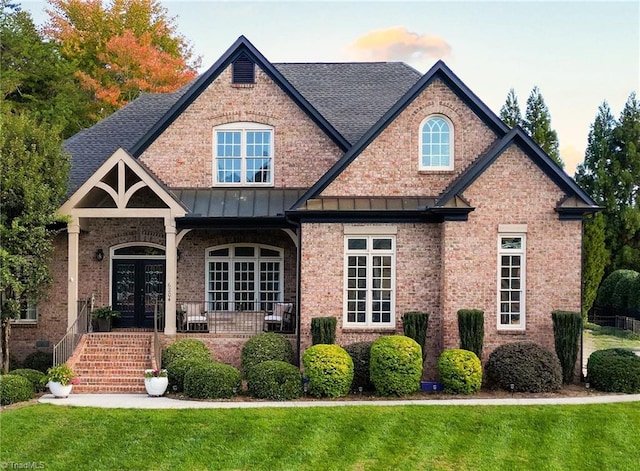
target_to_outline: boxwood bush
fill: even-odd
[[[591,354],[588,360],[587,367],[587,378],[591,385],[598,390],[610,392],[640,393],[640,358],[629,350],[618,348],[595,351]]]
[[[631,308],[632,303],[631,299],[636,297],[632,290],[634,287],[636,279],[640,276],[638,273],[632,270],[624,270],[614,288],[613,294],[611,300],[612,307],[623,309]]]
[[[441,380],[444,386],[444,392],[454,394],[471,394],[479,391],[482,384],[482,368],[480,360],[474,352],[461,349],[450,349],[443,352],[440,356],[437,365]]]
[[[602,281],[597,293],[596,299],[594,305],[601,307],[615,307],[614,298],[614,294],[618,283],[623,279],[634,277],[635,272],[631,270],[621,269],[614,271]],[[619,306],[623,308],[627,306]]]
[[[178,358],[170,363],[166,368],[167,370],[168,382],[168,390],[171,392],[182,392],[184,389],[184,377],[189,370],[195,366],[211,364],[213,361],[209,359],[197,358]]]
[[[22,376],[10,374],[5,375],[0,375],[0,405],[7,405],[19,402],[28,401],[34,397],[34,389],[32,383],[26,378]]]
[[[387,396],[401,396],[413,393],[419,390],[423,364],[422,352],[418,343],[406,336],[395,335],[379,337],[371,346],[370,371],[370,376],[375,389],[379,394]]]
[[[188,370],[184,378],[184,392],[186,396],[193,398],[230,398],[238,394],[241,390],[241,384],[242,378],[240,372],[232,366],[220,363],[205,363],[195,366]]]
[[[17,369],[10,371],[10,375],[16,375],[24,377],[30,381],[36,393],[44,390],[44,382],[45,374],[37,370],[31,369],[21,368],[23,369]]]
[[[269,360],[256,365],[249,370],[247,377],[247,387],[249,393],[252,397],[276,400],[289,400],[298,398],[303,394],[302,377],[299,369],[295,366],[286,362],[274,360]]]
[[[35,351],[27,356],[22,364],[22,368],[27,369],[32,369],[40,371],[46,373],[48,369],[53,366],[53,354],[48,352],[40,351]]]
[[[268,360],[276,360],[291,363],[293,358],[293,350],[290,342],[282,335],[275,333],[261,333],[252,337],[243,345],[241,353],[241,368],[244,375],[246,376],[252,367]]]
[[[490,383],[510,392],[510,385],[513,384],[515,392],[548,392],[561,390],[562,384],[562,370],[557,356],[535,343],[523,342],[505,344],[495,349],[490,355],[485,369],[485,373]]]
[[[194,339],[180,339],[165,348],[162,353],[162,365],[164,369],[170,364],[179,358],[183,358],[207,360],[211,361],[211,353],[207,346],[201,341]]]
[[[374,388],[370,378],[370,352],[373,341],[364,341],[346,345],[344,348],[351,357],[354,365],[354,375],[351,387],[352,391],[358,391],[358,387],[362,387],[364,391],[372,391]]]
[[[353,380],[354,370],[353,362],[349,354],[341,347],[337,345],[319,344],[306,349],[303,355],[303,362],[305,374],[309,381],[308,386],[308,393],[317,397],[338,397],[348,395]]]

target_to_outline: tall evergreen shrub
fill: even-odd
[[[428,327],[429,314],[425,312],[415,311],[405,313],[402,317],[403,325],[403,332],[405,336],[410,338],[417,342],[420,346],[422,350],[422,354],[423,362],[426,357],[426,338]]]
[[[563,383],[571,383],[573,380],[578,351],[578,344],[582,327],[582,317],[579,312],[563,311],[556,310],[552,312],[553,325],[554,329],[555,349],[562,368]]]
[[[476,309],[462,309],[458,311],[458,326],[460,341],[460,349],[471,351],[475,353],[477,357],[481,359],[482,355],[484,332],[484,311]]]
[[[312,345],[322,344],[335,344],[337,319],[334,317],[317,317],[311,319]]]

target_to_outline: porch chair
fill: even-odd
[[[205,312],[203,310],[203,303],[195,302],[189,302],[181,305],[183,313],[183,327],[185,331],[189,331],[208,332],[208,319]]]
[[[272,313],[265,316],[263,330],[266,331],[283,331],[285,325],[289,324],[291,321],[293,309],[293,303],[274,303]]]

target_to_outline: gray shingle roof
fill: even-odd
[[[403,63],[290,63],[292,64],[273,64],[278,70],[310,103],[320,113],[353,145],[386,111],[401,98],[420,77],[419,72]],[[70,194],[86,181],[109,156],[120,147],[129,150],[153,127],[190,87],[186,86],[178,91],[168,94],[145,94],[90,128],[82,131],[65,141],[65,148],[72,156],[69,189]]]

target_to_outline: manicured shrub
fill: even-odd
[[[579,347],[580,333],[582,329],[582,318],[581,313],[568,311],[553,311],[552,315],[554,331],[555,350],[561,365],[564,383],[572,383],[574,376],[575,368]]]
[[[53,354],[48,352],[40,351],[35,351],[27,356],[22,364],[22,368],[28,369],[32,369],[46,373],[48,369],[53,366]]]
[[[293,358],[293,350],[290,342],[282,335],[275,333],[261,333],[250,338],[243,346],[241,353],[241,368],[244,375],[246,376],[252,367],[265,361],[276,360],[291,363]]]
[[[299,397],[303,394],[302,377],[299,369],[295,366],[286,362],[273,360],[269,360],[256,365],[250,369],[247,378],[247,387],[249,393],[252,397],[276,400],[291,400]]]
[[[629,307],[636,310],[640,312],[640,276],[636,277],[633,285],[631,288],[631,293],[629,297]]]
[[[416,341],[421,348],[423,361],[426,359],[426,340],[428,325],[429,314],[425,312],[413,311],[405,313],[402,317],[404,335]]]
[[[454,394],[471,394],[479,391],[482,384],[482,368],[480,360],[475,353],[467,350],[459,349],[450,349],[443,352],[438,361],[437,365],[441,380],[444,386],[444,392]]]
[[[382,395],[389,396],[402,396],[416,392],[420,387],[420,381],[422,373],[423,360],[420,345],[414,340],[405,336],[394,335],[381,337],[376,340],[371,347],[370,369],[370,377],[376,391]]]
[[[184,389],[184,377],[189,370],[195,366],[210,364],[214,361],[200,358],[178,358],[170,363],[166,368],[169,383],[168,384],[168,390],[171,392],[182,392]]]
[[[308,394],[318,397],[336,397],[348,395],[353,378],[354,372],[353,362],[348,353],[341,347],[337,345],[318,344],[306,349],[303,355],[303,362],[305,374],[309,381],[308,386]]]
[[[485,373],[490,383],[510,392],[512,384],[514,392],[549,392],[561,389],[562,383],[562,370],[558,358],[552,353],[537,344],[525,342],[519,342],[505,344],[495,349],[490,355],[485,369]]]
[[[218,363],[205,363],[195,366],[188,370],[184,378],[184,392],[186,396],[193,398],[231,398],[241,391],[241,374],[237,369],[229,365]]]
[[[203,342],[195,339],[180,339],[165,348],[162,353],[162,367],[165,368],[174,361],[180,358],[198,359],[205,360],[211,360],[211,352]]]
[[[475,353],[478,358],[482,358],[482,354],[484,334],[484,311],[476,309],[462,309],[457,312],[458,318],[458,326],[460,341],[460,349],[471,351]]]
[[[44,383],[45,374],[37,370],[31,369],[24,369],[17,369],[13,370],[8,374],[15,375],[24,377],[30,381],[36,393],[44,390],[43,381]]]
[[[618,348],[602,350],[593,352],[588,359],[587,368],[587,378],[591,385],[598,390],[610,392],[635,393],[640,393],[640,358],[629,350]]]
[[[32,384],[28,379],[23,376],[10,374],[5,375],[0,375],[0,405],[7,405],[19,402],[27,401],[33,398],[34,394],[34,389]]]
[[[311,319],[311,325],[312,343],[313,345],[322,344],[335,344],[337,319],[334,317],[317,317]]]
[[[602,282],[598,290],[596,300],[594,304],[599,307],[616,307],[614,300],[614,294],[618,283],[623,279],[634,277],[635,271],[622,269],[613,272],[606,278]]]
[[[351,387],[352,391],[357,391],[360,386],[366,391],[371,391],[374,389],[370,379],[370,353],[373,342],[371,341],[366,341],[364,342],[359,342],[347,345],[344,348],[351,357],[354,365],[354,375]]]
[[[615,286],[612,297],[612,307],[622,309],[630,308],[630,300],[635,282],[639,275],[638,272],[630,270],[624,270]]]

